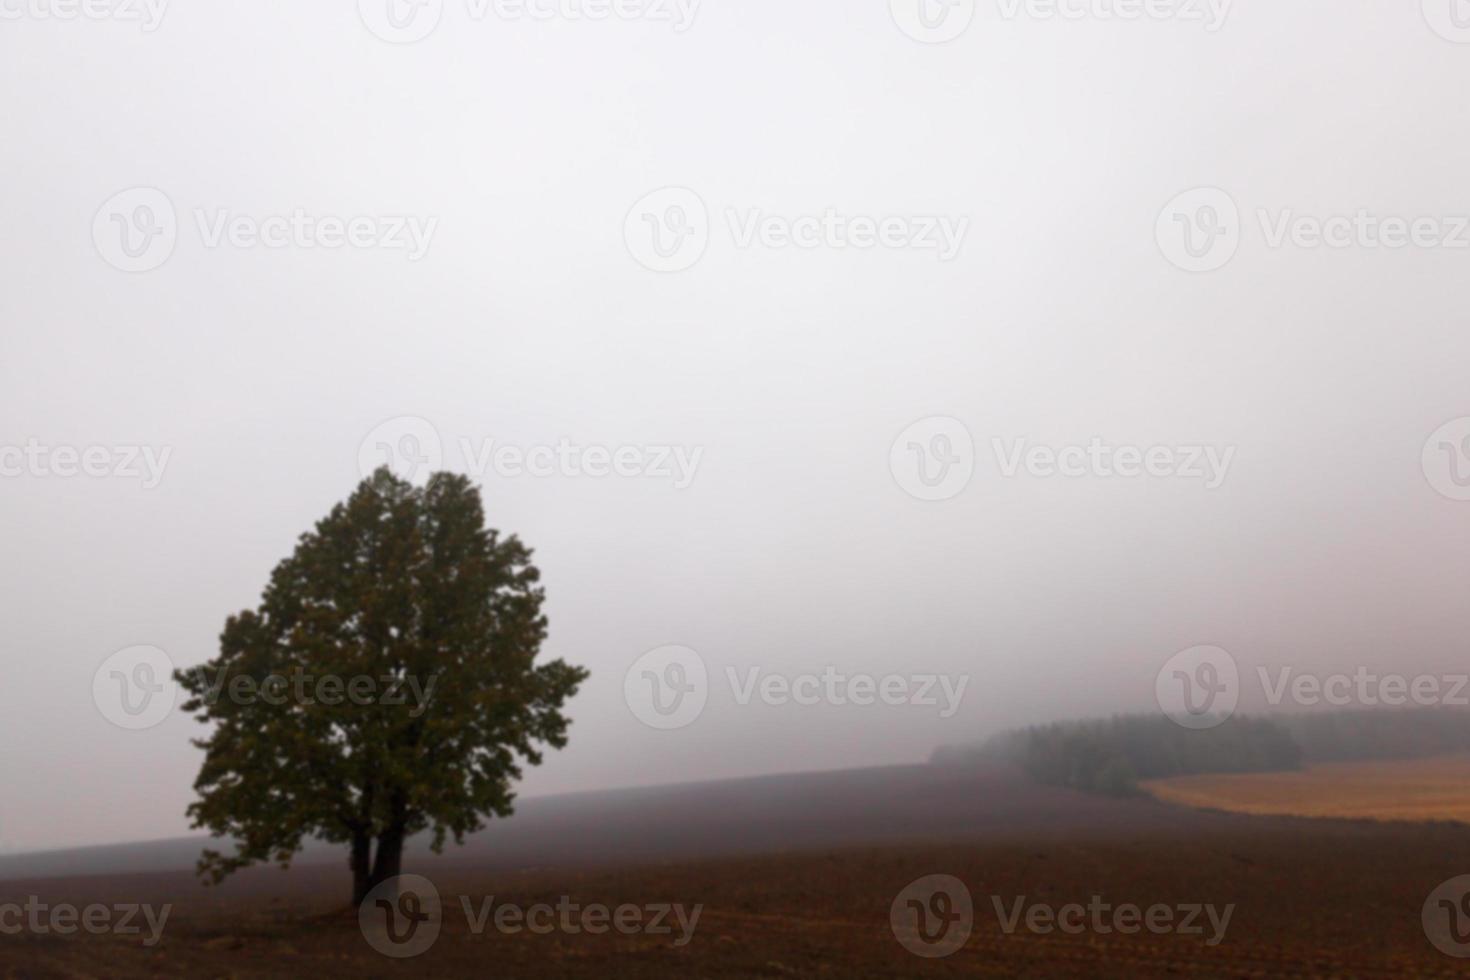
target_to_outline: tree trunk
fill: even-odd
[[[371,837],[365,832],[353,834],[350,862],[353,878],[353,893],[352,904],[354,908],[360,907],[372,886],[370,879],[370,855]]]
[[[374,888],[386,881],[401,874],[402,860],[402,853],[405,835],[404,827],[400,824],[384,831],[377,839],[376,855],[370,879],[370,888]]]

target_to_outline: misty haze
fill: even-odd
[[[1470,2],[1349,5],[1319,0],[349,0],[188,5],[168,0],[0,0],[1,156],[0,341],[0,667],[0,977],[1455,976],[1470,953],[1470,677],[1463,624],[1470,573],[1470,274]]]

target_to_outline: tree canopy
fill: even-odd
[[[350,845],[356,904],[376,885],[399,873],[405,837],[428,830],[435,851],[510,812],[524,763],[540,764],[544,747],[563,748],[569,723],[561,709],[588,674],[559,659],[535,664],[547,631],[540,575],[523,543],[487,527],[479,490],[464,477],[441,472],[420,488],[378,470],[298,541],[294,553],[275,568],[258,607],[229,617],[222,632],[218,658],[175,676],[191,695],[184,708],[215,729],[195,744],[206,751],[189,814],[197,826],[236,840],[235,854],[206,850],[198,869],[215,882],[250,864],[272,861],[286,864],[311,837]]]

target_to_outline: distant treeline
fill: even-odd
[[[996,760],[1018,765],[1040,782],[1113,795],[1134,793],[1137,781],[1196,773],[1224,773],[1293,770],[1312,762],[1415,758],[1470,750],[1470,712],[1445,709],[1412,710],[1336,712],[1271,718],[1236,716],[1213,728],[1187,730],[1164,716],[1118,716],[1111,719],[1050,724],[1004,733],[976,747],[944,747],[934,754],[933,763],[954,766]]]
[[[1300,746],[1307,762],[1319,762],[1418,758],[1470,751],[1470,711],[1440,707],[1436,708],[1343,711],[1283,716],[1280,723]]]

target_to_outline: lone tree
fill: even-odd
[[[545,636],[544,595],[530,552],[517,538],[486,528],[479,491],[465,477],[439,473],[418,489],[381,468],[300,539],[293,554],[275,568],[258,608],[228,618],[216,660],[174,676],[191,696],[183,707],[216,729],[195,744],[206,752],[189,813],[195,826],[238,841],[235,855],[205,850],[197,870],[216,883],[240,868],[270,860],[286,866],[308,837],[349,844],[355,907],[379,884],[399,874],[405,837],[428,829],[437,853],[451,834],[458,844],[489,817],[510,815],[521,762],[541,763],[540,744],[563,748],[569,723],[560,710],[588,673],[561,660],[533,664]]]

